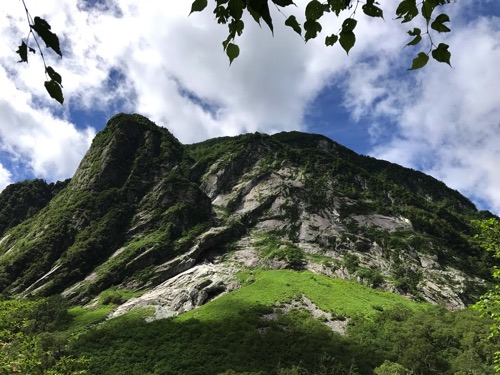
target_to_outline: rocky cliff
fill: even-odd
[[[238,286],[234,276],[241,268],[254,267],[307,269],[333,277],[350,278],[366,284],[457,309],[475,300],[482,289],[491,265],[472,239],[471,219],[485,217],[492,214],[478,211],[468,199],[429,176],[394,164],[359,155],[323,136],[294,132],[272,135],[252,134],[214,139],[191,145],[182,145],[172,134],[141,116],[120,114],[110,119],[104,130],[97,135],[71,181],[42,199],[18,200],[25,206],[13,202],[12,212],[25,212],[0,232],[0,292],[16,295],[46,295],[61,293],[74,301],[87,302],[111,286],[149,291],[117,309],[116,315],[135,306],[154,305],[160,317],[188,310]],[[0,193],[0,202],[10,195],[12,188]]]

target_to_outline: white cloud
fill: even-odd
[[[337,59],[337,63],[316,67],[319,53],[325,58],[335,53],[313,43],[306,45],[298,37],[278,24],[274,39],[265,26],[261,29],[251,20],[246,20],[247,30],[238,41],[242,48],[242,53],[231,67],[221,48],[221,42],[226,36],[225,28],[216,24],[210,11],[186,17],[190,6],[188,1],[183,6],[176,19],[171,19],[169,6],[154,10],[154,15],[147,15],[152,10],[148,7],[136,9],[137,20],[148,20],[153,26],[143,29],[141,42],[135,45],[133,55],[120,57],[137,93],[137,110],[168,126],[170,130],[184,142],[190,142],[221,135],[232,135],[250,131],[270,132],[287,129],[300,129],[304,108],[324,82],[329,73],[346,58]],[[194,93],[202,101],[214,107],[214,111],[208,111],[182,94],[182,89]]]
[[[33,105],[33,95],[17,89],[5,69],[0,66],[0,85],[10,96],[0,98],[0,111],[2,118],[0,125],[0,149],[10,156],[13,163],[27,165],[30,173],[49,180],[64,179],[73,174],[81,158],[88,148],[92,139],[95,135],[95,131],[91,128],[77,130],[74,125],[55,117],[49,110],[39,108]]]
[[[226,27],[215,24],[211,10],[188,17],[190,2],[170,2],[155,6],[125,0],[119,2],[121,19],[102,11],[81,11],[76,1],[65,2],[63,7],[56,1],[30,4],[32,14],[47,15],[54,30],[64,30],[59,34],[63,43],[64,58],[57,62],[57,70],[63,77],[64,90],[69,110],[79,107],[105,109],[118,98],[127,102],[126,109],[138,111],[167,126],[182,140],[187,142],[225,134],[236,134],[247,131],[272,131],[300,128],[304,108],[326,81],[330,72],[346,64],[346,57],[339,51],[327,50],[319,43],[304,44],[298,36],[277,21],[274,39],[265,26],[261,29],[250,19],[246,20],[246,32],[238,41],[242,47],[241,57],[230,67],[220,43],[226,36]],[[44,78],[35,56],[30,56],[33,62],[28,66],[17,67],[16,87],[35,95],[45,105],[58,106],[47,98],[42,84]],[[16,8],[9,4],[8,12],[16,15],[8,34],[10,46],[3,45],[2,66],[9,66],[8,58],[12,59],[12,49],[23,34],[14,28],[25,24],[21,7]],[[122,70],[126,80],[112,91],[106,84],[106,78],[112,68]],[[217,112],[211,113],[182,95],[180,87],[194,93],[201,99],[217,107]],[[54,55],[49,53],[49,64],[54,61]]]
[[[0,191],[1,191],[8,185],[12,183],[11,176],[10,172],[1,164],[0,165]]]
[[[15,65],[13,52],[26,32],[25,17],[21,5],[14,1],[1,1],[0,11],[10,16],[0,18],[0,109],[2,116],[0,131],[2,148],[31,168],[36,175],[52,180],[71,176],[94,134],[92,129],[80,128],[66,120],[74,110],[101,110],[110,115],[117,110],[144,114],[160,125],[167,126],[182,142],[192,142],[223,135],[233,135],[251,131],[271,132],[296,129],[308,130],[303,117],[317,94],[326,87],[343,90],[344,104],[351,112],[354,120],[371,125],[370,132],[376,145],[373,155],[430,172],[455,188],[487,200],[496,211],[500,211],[499,175],[494,161],[499,152],[498,126],[500,97],[496,91],[499,86],[498,18],[476,17],[473,24],[466,23],[473,1],[464,0],[449,7],[452,18],[451,48],[453,68],[430,62],[428,67],[418,73],[407,73],[405,69],[418,49],[402,48],[408,40],[407,26],[391,19],[398,0],[383,2],[386,21],[359,16],[356,45],[347,57],[339,47],[327,48],[323,45],[323,36],[339,30],[339,22],[327,17],[323,23],[325,30],[318,40],[304,44],[300,37],[282,24],[283,16],[275,11],[275,37],[264,24],[261,29],[250,19],[245,19],[245,33],[237,40],[242,53],[230,68],[221,46],[227,32],[224,26],[215,23],[211,9],[188,16],[191,1],[166,1],[160,5],[130,0],[99,2],[99,9],[84,9],[84,0],[46,1],[29,3],[33,15],[46,16],[61,39],[64,57],[61,61],[52,53],[47,54],[47,61],[62,75],[66,101],[64,109],[46,95],[43,86],[44,77],[39,57],[30,55],[31,63]],[[298,10],[290,10],[299,16],[305,0],[300,0]]]
[[[361,88],[356,83],[364,73],[358,69],[351,73],[352,78],[346,81],[348,92],[346,103],[358,117],[365,116],[364,121],[373,120],[376,124],[372,133],[377,144],[373,152],[374,156],[419,169],[444,181],[450,186],[466,194],[489,202],[493,211],[500,212],[500,170],[498,162],[500,158],[500,96],[497,91],[500,86],[500,74],[498,70],[500,63],[500,18],[482,17],[469,24],[457,24],[448,42],[451,47],[453,69],[443,64],[434,64],[417,73],[411,82],[402,82],[399,77],[391,75],[391,66],[385,58],[376,63]],[[389,141],[376,139],[378,134],[387,135],[387,129],[396,128]],[[383,124],[391,125],[385,128]]]
[[[95,131],[91,128],[79,132],[72,124],[54,117],[49,113],[33,111],[18,105],[14,106],[5,101],[0,101],[0,112],[4,115],[0,134],[3,150],[11,154],[12,159],[22,162],[28,165],[31,172],[35,175],[49,180],[64,179],[73,174],[83,155],[89,147],[91,141],[95,135]]]

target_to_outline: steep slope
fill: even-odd
[[[408,293],[433,302],[442,302],[453,308],[462,307],[473,299],[482,281],[471,276],[488,277],[489,270],[483,252],[470,242],[472,231],[468,221],[490,213],[479,213],[470,201],[434,178],[390,163],[358,155],[322,136],[292,132],[269,136],[257,134],[209,141],[188,147],[198,163],[193,167],[202,169],[199,180],[203,190],[210,196],[215,208],[230,218],[238,218],[258,232],[264,232],[293,241],[304,253],[329,258],[316,272],[344,277],[347,273],[370,284],[389,282],[400,292]],[[385,281],[380,280],[379,270]]]
[[[69,180],[63,182],[51,183],[49,184],[39,178],[31,181],[28,180],[12,184],[6,187],[0,196],[0,236],[7,230],[17,225],[36,214],[40,210],[62,189],[68,184]]]
[[[12,294],[51,294],[61,292],[74,300],[87,301],[112,285],[150,292],[120,308],[122,312],[135,306],[154,305],[161,317],[188,310],[238,286],[234,275],[245,266],[257,267],[307,269],[330,276],[355,279],[366,284],[405,294],[410,297],[446,304],[450,308],[460,308],[477,298],[491,267],[483,253],[471,240],[473,232],[468,221],[490,214],[478,211],[469,200],[429,176],[390,163],[359,155],[322,136],[293,132],[273,135],[253,134],[215,139],[192,145],[183,146],[165,129],[158,127],[142,116],[119,114],[110,119],[104,130],[97,135],[71,182],[39,212],[6,232],[0,240],[0,291]]]
[[[91,359],[91,374],[215,374],[239,375],[260,374],[301,374],[370,375],[386,360],[398,363],[417,374],[494,374],[491,354],[499,344],[487,339],[490,321],[479,319],[477,312],[470,309],[454,312],[446,311],[441,307],[411,301],[399,295],[374,290],[362,285],[305,271],[279,270],[253,270],[240,275],[241,288],[209,302],[194,310],[169,319],[151,321],[148,310],[137,309],[115,319],[108,319],[78,338],[72,352]],[[78,314],[94,315],[96,311],[113,307],[100,305],[98,309],[78,309]],[[403,374],[407,372],[393,370],[381,373]]]
[[[2,289],[11,293],[25,293],[49,294],[63,291],[69,285],[80,282],[76,292],[83,295],[92,295],[155,263],[170,259],[183,250],[181,245],[174,243],[183,233],[196,227],[210,224],[210,202],[199,188],[183,176],[184,151],[182,146],[168,131],[159,128],[146,119],[139,116],[117,115],[110,120],[105,128],[96,138],[69,185],[36,215],[7,233],[0,242],[1,252]],[[96,266],[101,272],[95,273]]]

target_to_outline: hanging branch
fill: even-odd
[[[44,70],[47,80],[43,83],[50,96],[61,104],[63,104],[64,100],[62,89],[62,77],[51,66],[47,66],[45,58],[42,49],[38,40],[37,35],[45,42],[47,48],[51,48],[55,52],[62,58],[62,53],[60,49],[59,40],[56,34],[51,31],[51,27],[47,21],[37,16],[32,18],[28,10],[24,0],[21,0],[25,9],[29,30],[25,43],[24,39],[16,52],[18,53],[21,59],[19,62],[24,62],[28,63],[28,52],[36,53],[36,50],[28,45],[30,36],[32,35],[42,59],[44,66]]]

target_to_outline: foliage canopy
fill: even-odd
[[[372,0],[328,0],[324,1],[310,0],[304,8],[305,23],[301,25],[295,15],[289,15],[284,23],[302,37],[306,43],[309,39],[315,39],[321,33],[326,22],[324,18],[329,13],[339,17],[347,12],[348,16],[343,19],[342,25],[338,32],[325,36],[325,46],[333,46],[338,42],[348,55],[356,41],[355,29],[357,25],[356,15],[360,13],[359,8],[365,16],[384,19],[384,12],[379,2]],[[451,2],[451,0],[424,0],[418,4],[416,0],[401,0],[396,10],[396,18],[403,23],[409,23],[421,17],[425,22],[426,28],[423,32],[417,26],[407,32],[412,38],[405,46],[417,46],[422,40],[422,36],[427,35],[429,42],[429,50],[418,53],[409,70],[413,70],[421,68],[427,64],[430,55],[438,62],[450,64],[451,54],[448,50],[449,46],[444,43],[434,44],[431,33],[446,33],[451,31],[447,24],[451,18],[445,13],[437,12],[441,7]],[[296,4],[291,0],[216,0],[213,12],[218,23],[227,25],[228,31],[228,37],[223,42],[223,47],[231,63],[239,56],[240,49],[234,42],[237,36],[241,36],[244,29],[243,15],[247,12],[258,24],[262,21],[274,32],[273,21],[269,7],[274,5],[282,14],[285,7]],[[208,5],[208,0],[194,0],[191,9],[191,13],[203,11]]]
[[[494,320],[494,323],[491,327],[491,338],[496,338],[500,337],[500,286],[498,283],[500,280],[500,267],[496,266],[493,269],[493,277],[497,282],[487,293],[482,296],[480,300],[474,307],[479,310],[486,316]],[[494,258],[500,259],[500,221],[494,218],[473,222],[480,233],[476,237],[484,249],[493,253]],[[500,350],[495,353],[496,372],[500,374]]]
[[[356,16],[361,13],[368,17],[380,18],[384,19],[384,11],[377,0],[310,0],[303,10],[306,21],[301,25],[295,15],[289,15],[284,23],[306,41],[317,38],[323,29],[323,25],[327,22],[324,17],[328,14],[334,14],[337,18],[348,14],[343,20],[342,25],[336,33],[325,36],[324,42],[326,46],[332,46],[338,43],[348,54],[356,42],[355,30],[358,22]],[[437,61],[451,65],[451,54],[446,43],[434,43],[432,33],[447,33],[451,31],[447,24],[451,18],[445,13],[440,12],[441,7],[452,2],[452,0],[423,0],[419,3],[415,0],[401,0],[396,10],[396,18],[403,23],[412,23],[419,19],[425,21],[425,30],[415,26],[407,32],[412,39],[405,46],[418,46],[426,35],[429,46],[415,57],[409,70],[420,69],[427,64],[431,56]],[[240,48],[235,42],[237,36],[241,36],[245,26],[243,18],[247,12],[260,26],[262,20],[274,33],[274,25],[269,7],[274,5],[279,12],[283,13],[284,9],[295,4],[292,0],[216,0],[213,11],[217,23],[227,25],[228,35],[222,44],[231,64],[240,54]],[[27,37],[21,41],[16,52],[20,57],[19,62],[28,62],[28,55],[38,50],[42,58],[47,79],[44,85],[50,96],[62,105],[64,101],[61,75],[46,63],[38,37],[46,44],[46,48],[51,49],[62,58],[62,52],[57,34],[52,31],[48,21],[38,16],[32,17],[24,1],[22,1],[26,14],[29,30]],[[193,0],[190,13],[204,11],[208,5],[208,0]],[[36,49],[29,43],[31,36],[34,41]]]

